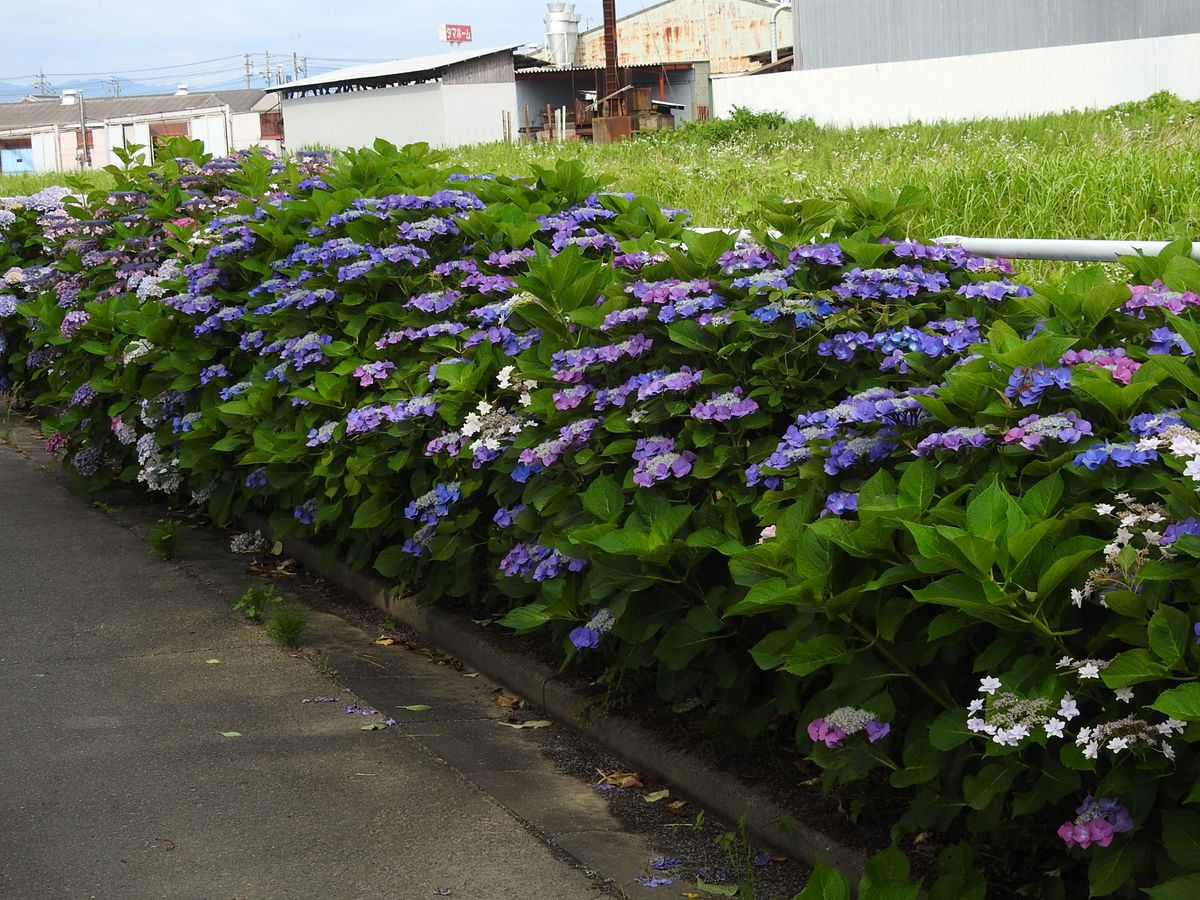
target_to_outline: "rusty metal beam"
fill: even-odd
[[[605,93],[611,96],[617,93],[621,86],[619,81],[617,35],[615,0],[603,0],[604,43],[605,57]]]

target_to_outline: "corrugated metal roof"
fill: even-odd
[[[515,73],[518,78],[522,75],[528,73],[560,73],[583,72],[604,72],[604,65],[595,66],[581,65],[562,66],[544,65],[519,68]],[[655,62],[651,63],[621,64],[618,68],[623,71],[629,69],[653,69],[666,68],[674,70],[692,65],[688,63],[674,62],[666,63]]]
[[[250,112],[265,95],[265,90],[240,90],[190,93],[185,95],[171,94],[97,98],[84,98],[84,113],[89,124],[111,119],[179,113],[228,105],[232,112]],[[0,131],[48,126],[78,126],[80,113],[78,105],[44,101],[0,104]]]
[[[293,81],[268,89],[277,92],[393,77],[432,72],[489,55],[513,50],[521,44],[512,44],[502,46],[466,51],[459,51],[357,66],[339,69],[313,77]]]

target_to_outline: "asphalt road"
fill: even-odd
[[[615,832],[584,786],[558,779],[516,743],[521,734],[497,727],[465,692],[484,689],[460,677],[461,687],[420,669],[387,672],[369,701],[335,686],[307,661],[286,654],[230,611],[228,600],[182,569],[153,558],[137,536],[72,492],[36,456],[0,446],[0,862],[0,895],[4,900],[186,898],[416,898],[448,896],[469,900],[589,900],[605,893],[579,860],[591,854],[600,869],[614,847],[631,858],[615,862],[623,883],[645,863],[643,846]],[[360,725],[384,718],[344,714],[346,703],[385,703],[399,696],[414,702],[437,698],[433,718],[368,733]],[[538,811],[548,811],[558,824],[530,826]],[[337,705],[301,702],[337,693]],[[553,826],[557,844],[544,839]]]

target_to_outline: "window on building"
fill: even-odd
[[[264,140],[283,140],[284,136],[283,127],[283,116],[281,111],[277,111],[260,112],[260,138]]]
[[[185,121],[177,121],[175,122],[154,122],[149,125],[150,140],[155,153],[157,159],[157,152],[167,140],[178,137],[189,137],[189,123]]]
[[[95,129],[86,129],[85,132],[75,131],[76,141],[76,150],[83,150],[83,143],[82,134],[86,132],[86,142],[89,152],[94,150],[95,136]]]

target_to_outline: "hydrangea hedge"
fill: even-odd
[[[203,505],[219,523],[253,511],[427,597],[464,596],[515,630],[545,633],[568,661],[586,659],[609,685],[653,683],[662,699],[697,709],[751,739],[795,739],[854,810],[889,809],[904,832],[969,833],[1010,868],[1001,878],[1055,896],[1103,895],[1157,884],[1155,898],[1192,896],[1200,877],[1196,652],[1200,379],[1191,348],[1200,345],[1200,270],[1181,246],[1128,264],[1133,287],[1090,268],[1054,290],[1021,285],[1007,263],[904,238],[895,225],[917,195],[766,204],[754,238],[686,231],[686,214],[601,188],[574,164],[538,171],[536,181],[453,174],[423,145],[276,161],[255,153],[213,162],[184,142],[161,164],[113,169],[119,189],[68,196],[65,190],[0,201],[0,353],[8,386],[52,409],[47,444],[92,488],[118,477]],[[981,896],[983,877],[964,844],[945,851],[956,896]]]

